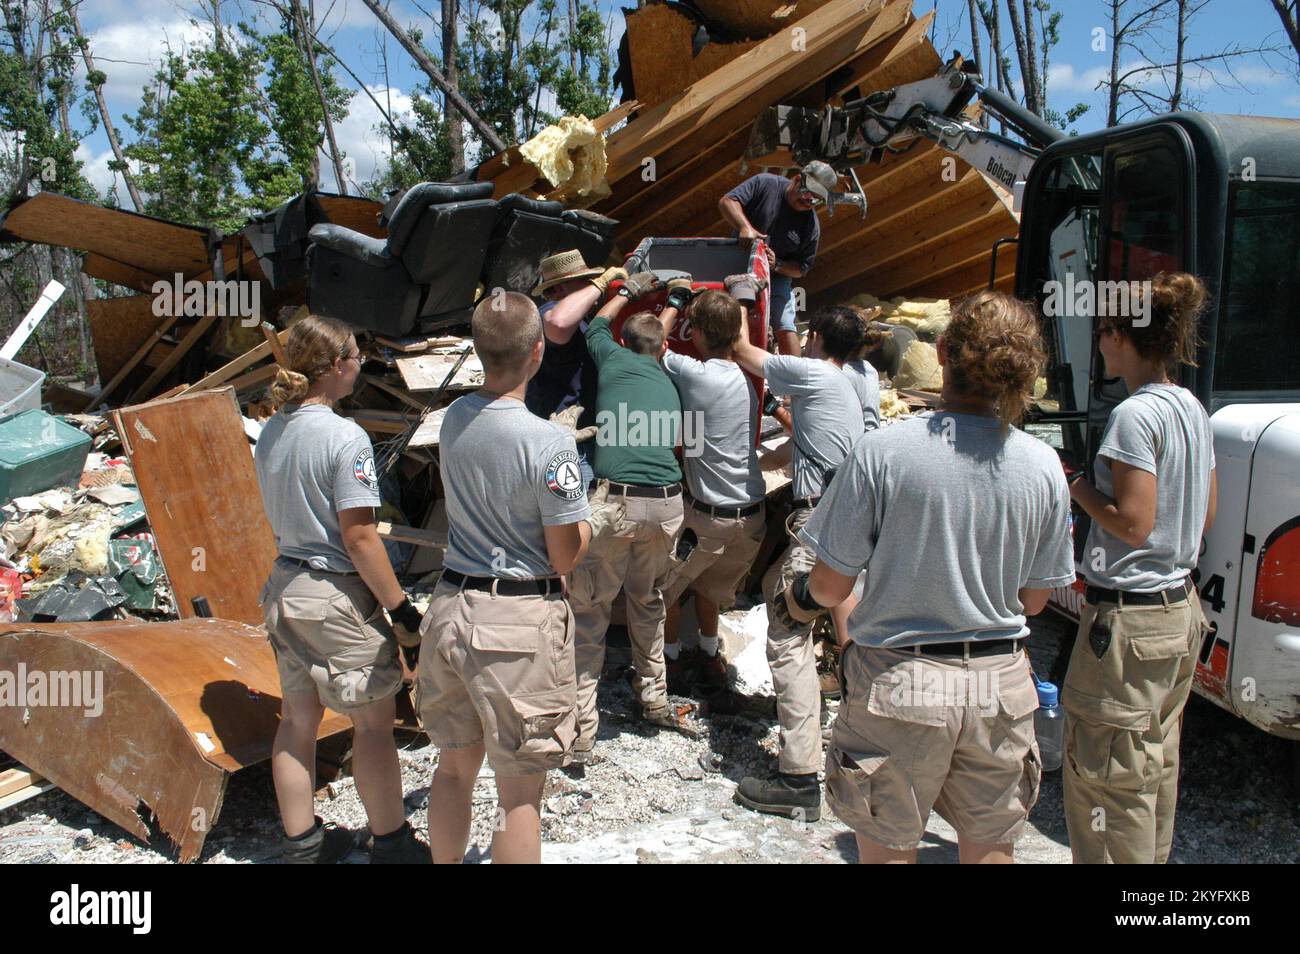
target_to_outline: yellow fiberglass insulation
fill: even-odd
[[[936,347],[926,342],[918,340],[912,343],[904,354],[899,371],[893,381],[895,387],[939,392],[943,383],[942,369],[938,362]]]
[[[597,199],[609,195],[609,187],[605,180],[606,160],[604,140],[591,121],[581,116],[563,116],[558,124],[548,126],[520,148],[521,155],[539,170],[544,177],[565,196],[577,196]]]

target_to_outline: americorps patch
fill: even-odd
[[[358,481],[371,490],[377,489],[377,483],[376,470],[372,451],[368,448],[358,453],[354,461],[354,475]]]
[[[577,500],[585,494],[578,455],[574,450],[565,450],[556,454],[547,465],[546,478],[547,487],[554,495],[568,501]]]

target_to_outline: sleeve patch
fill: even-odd
[[[561,499],[568,501],[576,501],[585,495],[578,454],[574,451],[566,449],[554,455],[548,464],[546,470],[546,484],[551,493]]]
[[[378,485],[375,464],[372,451],[368,448],[358,453],[354,460],[353,469],[353,474],[357,481],[371,491],[378,491]]]

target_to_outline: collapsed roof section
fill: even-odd
[[[830,0],[798,19],[761,13],[786,25],[764,39],[704,45],[693,51],[690,36],[682,29],[642,42],[642,25],[685,16],[675,5],[648,6],[627,14],[632,92],[641,100],[637,76],[655,77],[645,82],[645,100],[623,104],[635,108],[627,123],[607,138],[607,178],[612,194],[592,205],[593,210],[618,220],[617,251],[628,254],[644,236],[721,236],[729,232],[717,209],[718,198],[759,168],[745,168],[742,159],[753,122],[766,107],[782,104],[825,107],[935,75],[943,64],[927,37],[932,16],[913,18],[908,0]],[[1003,196],[960,159],[925,141],[855,168],[870,204],[865,220],[846,212],[822,219],[822,239],[816,264],[803,283],[811,307],[843,300],[861,292],[881,297],[955,297],[987,286],[991,266],[993,242],[1017,235],[1018,222]],[[496,194],[510,191],[549,193],[553,186],[510,151],[489,159],[475,173],[480,180],[493,180]],[[729,20],[740,20],[763,4],[729,0],[719,5]],[[1008,291],[1013,286],[1014,255],[998,257],[997,286]],[[718,64],[704,75],[697,75],[702,64]]]

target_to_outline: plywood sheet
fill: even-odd
[[[41,192],[13,208],[0,222],[0,238],[21,240],[97,252],[106,257],[155,275],[171,276],[178,272],[190,277],[208,269],[207,230],[121,210],[106,208],[53,193]]]
[[[257,598],[276,556],[275,538],[264,510],[250,450],[233,392],[229,387],[123,408],[113,413],[115,426],[130,458],[162,560],[183,618],[196,616],[190,602],[194,596],[206,596],[215,616],[252,624],[263,621]]]
[[[94,299],[86,302],[86,310],[101,381],[106,381],[114,376],[166,318],[153,315],[153,298],[149,294],[111,299]]]

